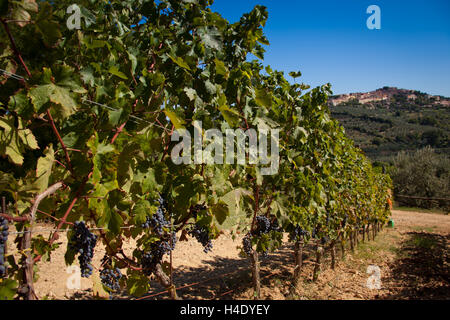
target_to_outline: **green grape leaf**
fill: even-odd
[[[191,69],[187,63],[182,59],[184,58],[178,57],[174,57],[170,55],[169,54],[169,58],[175,63],[179,66],[187,70],[191,71]]]
[[[15,20],[15,23],[21,27],[23,27],[27,25],[31,20],[31,16],[29,12],[28,11],[34,12],[38,12],[38,6],[35,0],[23,0],[19,1],[11,1],[10,5],[12,6],[12,20]]]
[[[0,300],[13,300],[13,299],[16,294],[18,286],[18,282],[16,280],[8,279],[2,279],[0,282]]]
[[[44,151],[44,157],[40,157],[37,163],[36,174],[37,180],[34,182],[34,186],[39,190],[38,192],[40,193],[47,189],[49,183],[49,179],[51,175],[54,161],[54,153],[52,145]]]
[[[258,89],[256,90],[255,91],[255,100],[258,105],[269,108],[270,107],[272,106],[272,98],[270,94],[269,95],[265,89]]]
[[[219,107],[219,109],[223,117],[227,122],[230,126],[230,127],[234,128],[238,126],[240,121],[240,117],[239,113],[235,110],[232,109],[226,105],[223,105]]]
[[[134,206],[132,211],[134,222],[136,225],[140,225],[144,223],[145,222],[147,217],[151,215],[150,214],[152,209],[151,203],[146,200],[139,200]]]
[[[183,119],[173,111],[166,108],[165,110],[164,108],[164,112],[166,115],[170,120],[177,130],[179,129],[183,129],[185,128],[184,126],[185,122],[184,119]]]
[[[59,23],[51,19],[53,18],[52,8],[50,4],[44,1],[40,6],[38,15],[37,15],[35,23],[36,28],[41,34],[45,43],[50,46],[55,45],[58,40],[62,37],[62,33],[59,29]]]
[[[108,71],[110,73],[122,79],[127,80],[128,78],[124,73],[119,70],[117,66],[111,66]]]
[[[221,203],[219,203],[211,207],[211,211],[217,221],[218,221],[219,225],[221,225],[226,221],[227,217],[229,214],[229,209],[227,205],[223,202]]]
[[[143,295],[149,291],[150,287],[150,282],[149,282],[147,277],[143,276],[141,272],[136,271],[132,271],[129,275],[127,279],[127,285],[128,293],[133,296],[138,297],[139,297]]]
[[[222,76],[226,79],[228,79],[229,73],[229,71],[227,67],[225,66],[224,62],[216,58],[215,57],[214,61],[216,68],[216,72],[217,74]]]

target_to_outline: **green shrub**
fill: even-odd
[[[410,206],[414,206],[426,208],[437,207],[449,207],[449,201],[439,200],[434,201],[399,197],[398,195],[431,198],[450,198],[450,157],[445,154],[438,154],[430,147],[425,148],[418,150],[413,153],[399,152],[394,159],[394,168],[392,172],[392,177],[394,185],[394,193],[398,202]]]

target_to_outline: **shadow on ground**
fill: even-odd
[[[178,296],[183,299],[210,299],[230,300],[252,287],[252,277],[251,273],[250,262],[248,258],[234,259],[218,257],[214,260],[202,261],[206,266],[198,268],[186,268],[182,267],[174,270],[173,276],[177,289]],[[269,285],[270,279],[275,274],[277,278],[289,281],[292,275],[293,260],[292,253],[292,246],[286,245],[275,252],[270,254],[265,258],[261,258],[261,285],[265,286]],[[146,295],[149,300],[153,299],[157,300],[168,299],[167,293],[159,283],[152,281],[152,291]],[[308,254],[304,253],[304,259],[308,258]]]
[[[425,300],[450,300],[450,269],[449,246],[450,235],[443,235],[426,232],[408,232],[397,251],[397,256],[389,266],[390,271],[388,276],[382,280],[384,285],[387,289],[387,293],[374,297],[375,299],[402,300],[408,299]],[[237,299],[248,296],[248,290],[252,288],[252,279],[250,262],[248,258],[225,258],[217,256],[213,259],[202,261],[202,266],[197,268],[181,267],[174,269],[173,277],[178,296],[183,300],[213,299],[228,300]],[[261,286],[270,292],[274,286],[281,287],[292,280],[293,260],[293,248],[291,244],[286,244],[275,252],[270,254],[265,258],[261,258]],[[169,299],[167,292],[157,281],[151,281],[151,290],[140,299],[153,300],[162,300]],[[314,247],[311,243],[305,247],[303,253],[304,266],[314,264]],[[76,299],[89,299],[92,292],[85,292],[72,297]],[[112,299],[131,299],[136,298],[125,295],[115,295]],[[293,299],[288,293],[282,293],[277,298]],[[329,265],[329,258],[326,254],[324,261],[327,269]],[[305,278],[307,282],[312,281]]]
[[[422,232],[407,232],[408,237],[403,243],[398,258],[392,263],[391,267],[393,280],[389,286],[393,289],[391,294],[383,297],[383,299],[415,299],[422,300],[434,299],[438,300],[445,299],[450,299],[450,263],[448,242],[449,242],[450,235],[443,236],[438,234]]]
[[[253,287],[250,260],[244,257],[235,259],[216,256],[213,260],[202,260],[203,266],[197,268],[185,267],[180,267],[173,270],[173,275],[174,283],[177,288],[177,295],[184,300],[196,300],[201,299],[212,300],[216,299],[223,300],[232,300],[242,295],[242,293]],[[293,264],[293,246],[290,244],[286,244],[279,249],[265,257],[260,256],[261,268],[260,267],[261,286],[266,287],[270,286],[270,281],[275,278],[282,282],[291,281]],[[117,300],[126,300],[138,298],[145,300],[163,300],[170,299],[166,289],[159,284],[156,280],[151,280],[151,289],[148,293],[141,297],[134,297],[130,296],[125,293],[114,294],[112,299]],[[88,290],[74,294],[69,298],[79,300],[96,299],[92,297],[92,290]],[[309,244],[304,247],[303,254],[303,260],[305,264],[309,263],[314,246]]]

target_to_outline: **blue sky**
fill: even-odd
[[[315,86],[330,82],[335,94],[354,92],[364,92],[387,86],[418,90],[432,94],[450,96],[450,0],[431,0],[427,1],[411,0],[371,0],[324,0],[320,1],[288,0],[215,0],[212,9],[231,22],[237,22],[242,14],[251,11],[255,5],[260,4],[268,7],[269,17],[264,31],[271,44],[266,49],[264,65],[271,65],[273,69],[285,71],[286,76],[289,71],[301,71],[303,75],[298,81]],[[365,24],[370,15],[365,12],[370,5],[378,5],[381,10],[381,30],[369,30]]]

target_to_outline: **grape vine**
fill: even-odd
[[[189,232],[190,235],[196,238],[197,241],[202,244],[202,245],[204,249],[202,250],[206,253],[210,252],[212,250],[213,246],[212,242],[210,238],[210,233],[208,229],[204,226],[200,226],[196,223],[191,230]]]
[[[121,288],[120,283],[121,277],[122,279],[122,274],[119,268],[117,267],[113,268],[112,265],[112,258],[106,255],[102,258],[101,263],[102,267],[100,271],[100,277],[102,284],[108,288],[111,292],[116,292],[120,290]]]
[[[28,286],[26,299],[35,299],[33,287],[33,265],[49,257],[63,228],[75,221],[74,230],[68,233],[68,251],[77,254],[83,277],[93,274],[92,259],[97,241],[104,245],[115,264],[108,260],[100,272],[102,283],[112,291],[119,290],[119,283],[133,296],[144,295],[149,289],[149,276],[154,275],[173,298],[177,298],[173,283],[162,267],[164,257],[174,250],[178,233],[189,234],[202,244],[205,252],[212,251],[212,241],[227,231],[245,234],[241,245],[248,256],[253,255],[252,268],[256,270],[256,254],[272,252],[282,245],[282,232],[289,232],[291,242],[322,242],[326,246],[348,241],[358,229],[384,225],[390,216],[385,204],[391,184],[389,176],[376,171],[370,162],[345,134],[343,128],[331,116],[326,103],[332,89],[329,84],[310,89],[306,84],[291,84],[282,73],[264,65],[264,47],[269,42],[262,30],[268,18],[267,8],[259,5],[232,24],[210,8],[211,1],[189,1],[167,0],[157,1],[123,0],[104,4],[97,1],[84,1],[80,6],[84,16],[82,28],[73,31],[67,27],[67,8],[73,4],[73,0],[47,1],[10,1],[0,12],[0,69],[8,71],[1,80],[0,105],[0,193],[6,197],[12,208],[8,215],[18,233],[14,242],[31,257],[17,264],[11,255],[5,262],[4,245],[8,235],[8,222],[0,219],[0,276],[8,266],[8,281],[0,282],[0,289],[10,300],[20,295],[17,288]],[[253,163],[208,163],[202,158],[200,162],[175,164],[171,158],[174,145],[172,138],[179,128],[194,133],[199,121],[203,130],[279,130],[279,166],[276,175],[261,174],[262,165]],[[34,212],[38,221],[51,216],[55,230],[49,239],[38,238],[32,231]],[[129,239],[137,240],[132,253],[124,252],[123,243]],[[100,230],[98,237],[90,232],[86,224]],[[71,264],[74,256],[66,253],[66,263]],[[45,193],[58,183],[57,192]],[[250,53],[260,60],[248,60]],[[36,200],[43,201],[37,211]],[[290,75],[299,78],[299,71]]]
[[[167,206],[166,202],[164,198],[160,196],[158,200],[159,206],[155,213],[150,217],[147,216],[145,221],[142,225],[143,228],[151,228],[158,236],[162,236],[164,233],[164,228],[166,228],[170,226],[170,222],[165,219],[165,213],[167,210]]]
[[[161,240],[151,244],[149,251],[142,253],[141,263],[144,273],[148,276],[153,274],[158,264],[160,264],[163,258],[163,256],[173,250],[174,246],[171,246],[170,242],[166,240]]]
[[[90,232],[86,226],[84,221],[78,221],[74,223],[74,231],[73,235],[68,244],[69,248],[73,250],[79,254],[79,260],[81,272],[82,277],[88,278],[92,273],[93,269],[91,263],[94,253],[94,249],[96,245],[97,241],[97,236]]]

